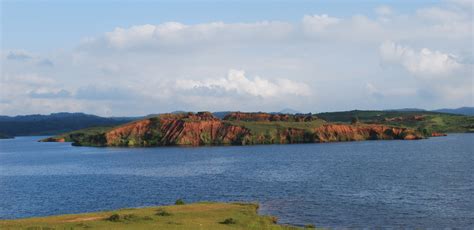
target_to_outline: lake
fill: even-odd
[[[103,148],[85,147],[74,147],[67,143],[43,143],[35,142],[42,137],[20,137],[0,141],[0,219],[6,219],[87,212],[122,208],[173,204],[177,198],[183,198],[186,202],[207,201],[255,201],[260,203],[260,214],[276,215],[281,223],[300,225],[312,223],[320,227],[372,228],[377,227],[439,228],[454,227],[472,229],[474,224],[474,134],[451,134],[446,137],[439,137],[416,141],[371,141],[339,143],[211,147]]]

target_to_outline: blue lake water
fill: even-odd
[[[279,216],[279,222],[300,225],[311,223],[321,227],[381,227],[438,228],[455,227],[472,229],[474,225],[474,134],[452,134],[448,136],[416,141],[373,141],[342,143],[212,147],[104,148],[74,147],[67,143],[36,143],[40,137],[20,137],[9,140],[0,140],[0,219],[4,219],[86,212],[132,207],[172,204],[179,197],[189,202],[202,201],[257,201],[261,204],[260,213]]]

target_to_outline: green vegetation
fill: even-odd
[[[112,214],[111,216],[107,218],[107,220],[115,222],[118,222],[120,219],[120,215],[118,214]]]
[[[372,124],[384,124],[392,126],[411,128],[416,129],[422,132],[444,132],[448,133],[461,132],[474,132],[474,116],[468,116],[434,112],[422,111],[365,111],[355,110],[353,111],[323,113],[317,114],[317,116],[329,122],[341,122],[348,123],[353,122],[353,119],[357,117],[360,122]]]
[[[227,218],[223,221],[219,223],[224,224],[228,225],[231,224],[236,224],[237,222],[235,219],[231,218]]]
[[[260,134],[272,132],[276,130],[285,130],[289,128],[306,130],[310,130],[321,126],[326,123],[324,120],[319,119],[314,121],[302,122],[295,122],[273,121],[225,121],[225,122],[233,125],[240,126],[250,129],[254,133],[260,133]]]
[[[91,213],[54,216],[13,220],[0,220],[0,229],[166,229],[180,229],[184,230],[188,229],[192,230],[197,229],[209,230],[218,229],[246,229],[263,230],[267,229],[271,230],[286,229],[300,229],[296,227],[279,225],[274,223],[274,219],[269,216],[259,216],[257,213],[258,205],[245,203],[197,203],[193,204],[129,209]],[[157,210],[171,214],[169,215],[156,215]]]
[[[115,127],[91,127],[93,128],[88,128],[74,131],[66,133],[56,136],[52,138],[47,138],[42,141],[53,141],[61,139],[66,142],[73,142],[73,145],[80,146],[103,146],[106,142],[105,133],[113,129]]]
[[[185,204],[184,200],[180,199],[179,199],[175,201],[175,205],[184,205]]]
[[[161,216],[171,216],[172,214],[168,212],[167,211],[162,209],[158,209],[156,215]]]
[[[318,119],[313,121],[301,122],[297,122],[289,121],[291,122],[279,121],[224,121],[225,123],[236,126],[240,126],[245,128],[249,130],[252,135],[249,137],[239,139],[239,142],[246,145],[253,144],[273,144],[296,143],[300,143],[311,142],[313,137],[312,132],[314,129],[319,127],[326,123],[324,120]],[[297,131],[302,132],[302,135],[292,135],[288,133],[292,131]],[[280,139],[282,135],[284,138]]]

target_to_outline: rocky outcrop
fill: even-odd
[[[344,141],[376,140],[390,140],[392,139],[409,140],[421,139],[423,137],[418,133],[411,129],[371,124],[372,125],[360,124],[353,125],[339,124],[331,124],[329,125],[324,125],[321,127],[315,129],[314,136],[314,140],[321,142]]]
[[[438,132],[432,132],[431,135],[433,137],[447,136],[447,134]]]
[[[66,142],[65,139],[66,138],[60,137],[50,137],[40,140],[40,142]]]
[[[374,124],[336,124],[312,122],[313,118],[305,120],[295,120],[282,124],[286,117],[276,117],[272,114],[256,113],[247,114],[243,113],[234,113],[231,120],[221,120],[206,111],[201,113],[167,114],[126,124],[107,131],[90,134],[75,132],[69,135],[46,139],[46,141],[71,141],[76,145],[107,146],[158,146],[181,145],[199,146],[204,145],[233,145],[266,144],[309,143],[345,141],[376,140],[389,140],[394,139],[411,140],[424,138],[419,133],[411,129]],[[304,126],[299,122],[307,122]],[[245,122],[249,119],[253,122]],[[288,119],[295,119],[293,116]]]

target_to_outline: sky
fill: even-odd
[[[289,108],[302,112],[339,111],[357,109],[382,109],[415,108],[432,109],[474,106],[473,92],[474,40],[473,10],[474,0],[407,1],[363,1],[336,0],[328,1],[144,1],[90,1],[50,1],[2,0],[1,5],[1,46],[0,115],[45,114],[56,112],[82,112],[106,116],[136,116],[180,110],[189,111],[278,111]]]

